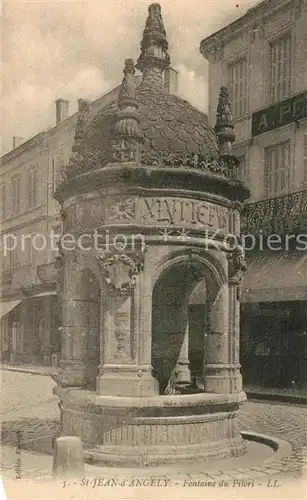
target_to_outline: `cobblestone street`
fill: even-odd
[[[2,371],[3,385],[3,403],[1,411],[2,423],[2,473],[14,478],[14,470],[16,462],[15,447],[20,443],[22,451],[22,473],[24,478],[51,478],[52,452],[51,441],[58,428],[59,418],[59,412],[57,404],[58,398],[52,395],[52,390],[54,383],[50,377],[16,372]],[[306,463],[307,427],[307,409],[301,405],[270,403],[258,401],[249,401],[241,406],[240,425],[242,431],[251,431],[272,436],[287,441],[292,444],[292,449],[287,456],[277,460],[272,459],[269,463],[265,463],[249,466],[247,462],[243,467],[232,470],[231,460],[223,470],[213,470],[211,465],[202,467],[203,472],[198,472],[191,466],[178,468],[178,474],[184,474],[192,480],[203,479],[206,475],[211,478],[226,477],[236,478],[238,474],[251,478],[255,478],[267,474],[299,476]],[[91,472],[97,475],[98,469],[93,467]],[[101,469],[101,474],[106,474],[108,469]]]

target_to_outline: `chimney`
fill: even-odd
[[[178,90],[178,71],[174,70],[173,68],[169,67],[164,72],[164,86],[168,93],[173,94],[177,94]]]
[[[84,107],[84,103],[87,103],[89,106],[91,103],[91,101],[86,99],[79,98],[78,101],[78,110],[76,111],[80,112],[80,110],[82,111]]]
[[[69,115],[69,101],[61,98],[55,101],[56,105],[56,124],[58,124],[63,121],[67,119]]]
[[[25,140],[23,137],[19,137],[15,136],[13,138],[13,149],[14,149],[21,145]]]

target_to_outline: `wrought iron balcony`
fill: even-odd
[[[307,190],[302,191],[272,198],[262,201],[246,204],[244,208],[241,226],[241,232],[246,235],[247,233],[256,235],[260,233],[267,235],[276,233],[280,235],[288,233],[307,232]]]

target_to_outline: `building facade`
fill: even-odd
[[[307,354],[307,163],[307,0],[265,0],[257,5],[236,21],[203,40],[200,45],[201,54],[209,63],[209,121],[212,125],[215,120],[215,111],[212,105],[216,100],[219,87],[223,85],[228,87],[231,98],[237,139],[234,145],[235,152],[240,161],[240,177],[251,190],[251,197],[246,203],[240,232],[245,236],[248,268],[241,290],[241,358],[246,386],[286,389],[306,390]]]
[[[13,137],[13,149],[1,158],[0,177],[1,264],[0,291],[1,361],[7,363],[50,365],[58,363],[61,344],[61,308],[56,289],[56,275],[55,260],[58,253],[55,236],[59,231],[61,224],[59,205],[53,197],[57,184],[61,181],[63,168],[68,162],[74,141],[78,112],[69,116],[69,101],[59,98],[55,103],[56,125],[26,141],[18,137]],[[116,98],[119,87],[115,88],[88,105],[91,116],[93,116]],[[167,90],[172,93],[177,93],[177,72],[170,67],[164,74],[164,83]],[[82,107],[83,100],[79,98],[78,108]],[[135,76],[137,86],[141,77]]]

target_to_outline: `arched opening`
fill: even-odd
[[[201,393],[204,389],[204,374],[205,336],[209,326],[209,308],[218,293],[219,286],[212,270],[202,262],[196,259],[190,259],[171,265],[162,272],[154,286],[152,298],[152,363],[154,375],[159,382],[160,394],[168,394],[175,388],[182,392],[189,391]]]

